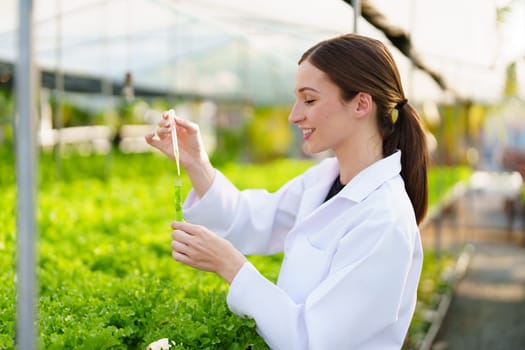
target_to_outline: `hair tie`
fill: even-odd
[[[395,125],[397,121],[399,116],[399,112],[408,102],[406,98],[400,102],[396,104],[396,105],[391,111],[390,116],[391,114],[392,125]]]
[[[399,111],[396,105],[396,108],[392,109],[390,114],[391,114],[392,125],[395,125],[398,119],[399,115]]]
[[[395,109],[399,110],[403,108],[408,102],[408,101],[406,98],[404,99],[395,106]]]

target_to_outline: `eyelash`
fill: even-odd
[[[317,100],[313,99],[308,99],[310,100],[305,100],[305,104],[309,105],[315,102]]]

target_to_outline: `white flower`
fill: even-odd
[[[149,346],[145,349],[148,350],[169,350],[171,347],[170,343],[168,338],[163,338],[161,339],[156,341],[148,345]]]

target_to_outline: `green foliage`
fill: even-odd
[[[469,158],[469,151],[472,152],[474,145],[480,142],[479,138],[485,123],[486,116],[489,110],[489,106],[471,102],[466,103],[459,103],[448,105],[440,105],[439,110],[439,119],[433,122],[427,122],[426,127],[437,140],[437,149],[433,155],[433,164],[440,166],[452,166],[468,164],[472,164],[473,159]],[[422,112],[422,116],[430,117]]]
[[[66,99],[62,99],[60,103],[61,113],[61,123],[62,127],[68,127],[88,125],[92,124],[93,113],[85,108],[81,107],[77,104]],[[57,101],[55,96],[52,96],[49,101],[53,112],[57,110]]]
[[[419,345],[425,336],[431,324],[432,319],[428,316],[431,311],[436,310],[444,294],[452,288],[450,281],[446,276],[453,269],[456,257],[450,254],[443,254],[438,257],[431,251],[425,251],[421,276],[418,288],[418,300],[416,306],[416,310],[409,329],[403,349],[408,350],[419,349]]]
[[[210,158],[213,164],[220,165],[229,164],[227,163],[233,162],[239,159],[244,145],[246,141],[245,138],[246,138],[242,128],[233,128],[217,127],[215,132],[217,137],[217,146]]]
[[[4,186],[14,186],[15,180],[15,163],[14,150],[12,146],[4,144],[0,142],[0,189],[4,188]],[[1,192],[0,197],[2,201],[3,200]]]
[[[478,135],[482,134],[482,130],[485,124],[487,113],[489,109],[487,106],[482,105],[475,103],[473,103],[468,110],[468,125],[469,137],[472,139],[477,139]]]
[[[196,271],[176,263],[171,259],[169,222],[173,214],[173,192],[169,190],[172,186],[175,167],[157,154],[129,155],[114,154],[108,159],[102,156],[62,158],[61,180],[57,178],[51,156],[41,155],[38,198],[39,256],[39,329],[42,347],[48,349],[76,348],[141,349],[154,340],[166,337],[176,340],[178,349],[245,349],[251,344],[253,349],[265,349],[265,345],[256,333],[253,320],[237,318],[226,308],[226,284],[214,275]],[[11,268],[1,270],[0,278],[0,320],[0,349],[13,349],[14,313],[15,192],[13,176],[6,177],[0,183],[3,207],[0,218],[3,229],[0,235],[0,264]],[[279,177],[273,177],[272,181],[282,183],[300,170],[290,167]],[[275,279],[279,266],[277,258],[262,271],[270,271],[269,277]],[[188,178],[183,178],[185,195],[189,189]]]
[[[9,90],[4,89],[0,89],[0,125],[10,122],[14,112],[14,100],[12,95]]]
[[[15,259],[14,255],[15,239],[15,214],[13,206],[15,199],[16,193],[13,185],[6,187],[0,186],[0,203],[2,203],[2,210],[0,210],[0,224],[2,228],[0,231],[0,265],[2,268],[0,271],[0,349],[12,348],[15,323],[15,294],[14,279]]]
[[[41,154],[38,181],[38,219],[39,342],[44,349],[143,349],[149,343],[161,338],[168,338],[176,342],[176,349],[268,349],[257,333],[253,320],[239,318],[229,311],[226,304],[227,285],[216,275],[194,270],[173,261],[170,248],[170,222],[173,217],[173,180],[176,173],[175,165],[156,154],[138,154],[124,155],[116,153],[109,156],[72,157],[62,159],[60,179],[56,173],[51,155]],[[0,264],[3,268],[0,273],[0,349],[14,349],[15,297],[15,190],[12,152],[0,149],[4,167],[0,176],[0,195],[2,206],[0,213]],[[273,190],[311,165],[310,161],[280,160],[263,165],[229,164],[221,168],[240,188],[261,187]],[[269,280],[276,281],[283,254],[268,257],[248,257]],[[438,278],[442,267],[427,259],[423,280]],[[183,196],[189,191],[189,181],[183,173]],[[431,300],[432,296],[422,296],[421,300]]]
[[[450,167],[442,166],[438,167],[436,166],[431,168],[428,178],[429,196],[429,206],[437,205],[441,199],[451,187],[460,182],[464,182],[468,181],[473,171],[468,166],[460,166]]]
[[[251,159],[254,161],[265,161],[285,157],[289,151],[293,136],[288,120],[289,107],[273,107],[260,107],[256,108],[254,117],[248,125],[246,129]]]
[[[514,97],[518,96],[518,92],[519,92],[517,75],[516,70],[516,62],[512,62],[507,68],[506,73],[506,78],[504,90],[504,94],[502,94],[506,97]]]
[[[146,111],[149,107],[147,103],[140,99],[134,99],[129,101],[125,99],[122,99],[118,108],[118,126],[126,124],[144,124],[144,115]],[[164,110],[169,108],[165,108]]]
[[[247,164],[229,163],[221,167],[221,171],[240,189],[253,188],[264,188],[270,191],[275,191],[285,182],[294,176],[300,174],[313,165],[313,161],[294,159],[280,159],[267,163],[261,164],[245,163]]]
[[[14,100],[12,95],[10,91],[6,89],[0,89],[0,145],[6,142],[11,145],[13,141],[13,129],[14,107]]]
[[[96,112],[93,115],[93,124],[98,125],[103,125],[111,127],[117,131],[120,126],[118,111],[114,108],[108,107]]]

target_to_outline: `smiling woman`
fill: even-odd
[[[254,319],[259,333],[272,349],[401,349],[415,308],[423,255],[418,225],[424,217],[427,209],[427,152],[424,133],[416,111],[406,100],[397,68],[388,49],[379,41],[363,36],[349,34],[322,41],[306,51],[299,61],[296,82],[296,99],[288,120],[302,130],[305,151],[312,153],[331,151],[334,157],[323,160],[272,193],[254,189],[239,190],[218,170],[212,166],[204,149],[198,125],[176,117],[175,131],[162,117],[157,130],[158,139],[148,134],[147,141],[173,159],[171,132],[177,132],[181,161],[193,186],[183,206],[185,222],[172,222],[172,256],[176,261],[200,270],[214,272],[230,284],[226,302],[233,313]],[[276,285],[264,277],[243,254],[272,254],[283,251],[284,257]]]

